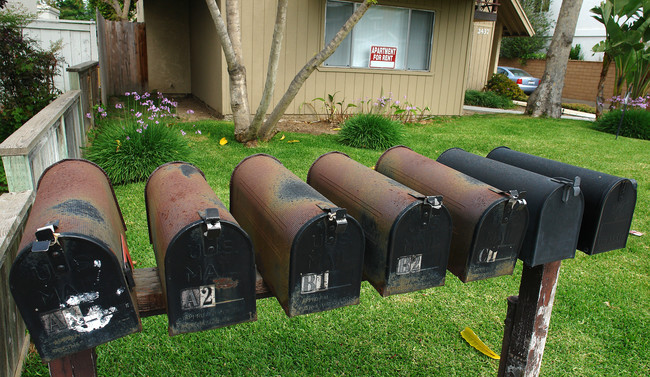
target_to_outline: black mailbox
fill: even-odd
[[[579,177],[561,177],[551,178],[500,162],[472,154],[458,148],[453,148],[443,152],[437,160],[444,164],[500,189],[515,189],[520,192],[525,191],[530,215],[530,221],[519,258],[531,267],[574,257],[584,206]]]
[[[234,216],[252,238],[257,266],[265,282],[281,304],[288,316],[293,316],[322,311],[359,303],[364,246],[364,237],[361,227],[357,221],[288,170],[274,157],[262,153],[243,159],[233,171],[230,183],[230,208]]]
[[[200,331],[256,320],[255,273],[254,257],[251,241],[209,186],[201,170],[190,164],[182,162],[172,162],[159,167],[150,175],[145,188],[145,194],[150,240],[153,246],[166,303],[170,335]]]
[[[110,182],[104,171],[93,163],[83,160],[62,160],[46,169],[38,182],[36,197],[19,247],[20,251],[12,266],[9,279],[11,292],[39,353],[45,362],[82,351],[141,330],[141,325],[133,292],[132,268],[125,240],[125,226]]]
[[[466,282],[512,274],[524,237],[528,221],[528,211],[524,200],[515,192],[504,192],[417,153],[404,146],[398,146],[387,150],[379,159],[376,165],[377,171],[425,195],[442,195],[446,206],[451,214],[453,230],[449,260],[447,269]]]
[[[345,154],[338,152],[330,152],[319,157],[310,168],[307,178],[307,183],[338,205],[345,207],[350,214],[360,221],[366,240],[363,275],[383,297],[444,285],[452,229],[451,218],[448,211],[443,205],[441,196],[425,196],[351,159]]]
[[[637,185],[636,181],[607,174],[536,156],[512,150],[506,147],[497,147],[488,154],[487,158],[499,161],[550,177],[572,177],[579,176],[581,180],[581,190],[584,196],[585,204],[584,213],[577,246],[578,249],[590,255],[625,247],[631,224],[637,196]]]

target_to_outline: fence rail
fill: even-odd
[[[85,141],[85,128],[84,124],[80,90],[74,90],[64,94],[51,103],[28,121],[20,128],[0,144],[0,150],[10,192],[18,192],[35,189],[38,179],[43,171],[51,164],[65,158],[77,158],[81,156],[80,148]]]

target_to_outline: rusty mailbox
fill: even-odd
[[[637,196],[637,183],[633,180],[619,177],[512,150],[506,147],[497,147],[488,154],[487,158],[499,161],[550,177],[572,177],[579,176],[581,180],[581,190],[584,196],[585,204],[584,213],[577,246],[578,249],[590,255],[625,247],[631,224]]]
[[[233,171],[230,184],[230,208],[235,217],[252,238],[257,266],[265,282],[281,304],[288,316],[293,316],[333,309],[347,305],[358,304],[359,300],[364,248],[364,237],[360,224],[342,208],[338,207],[287,169],[274,157],[263,154],[256,154],[241,161]]]
[[[39,353],[44,361],[54,360],[110,341],[141,330],[141,325],[133,292],[132,268],[125,241],[125,226],[109,179],[100,167],[86,160],[64,160],[54,164],[45,170],[38,183],[36,197],[19,247],[20,251],[12,266],[9,280],[11,292]]]
[[[465,282],[512,274],[524,237],[528,221],[528,211],[524,199],[516,192],[504,192],[419,154],[404,146],[398,146],[387,150],[379,159],[376,165],[377,171],[402,183],[426,195],[443,195],[445,204],[451,214],[453,230],[449,260],[447,269]]]
[[[202,171],[190,164],[182,162],[172,162],[160,166],[150,175],[145,188],[145,194],[150,240],[153,246],[166,303],[170,335],[200,331],[256,320],[255,281],[256,277],[252,244],[248,236],[217,197],[207,182]]]
[[[383,296],[404,293],[444,285],[452,227],[450,214],[442,204],[443,196],[425,196],[351,159],[341,152],[330,152],[319,157],[313,164],[308,172],[307,183],[338,205],[345,207],[352,216],[359,220],[364,231],[366,242],[363,275],[377,290]]]
[[[472,154],[459,148],[452,148],[439,155],[438,161],[482,181],[501,189],[514,189],[525,192],[530,214],[530,221],[519,258],[530,267],[574,257],[584,206],[579,177],[561,177],[551,178],[497,161]]]

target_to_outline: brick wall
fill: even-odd
[[[602,62],[598,62],[570,60],[567,66],[567,71],[565,77],[565,84],[562,97],[568,99],[596,102],[596,93],[602,67]],[[506,59],[500,58],[499,63],[500,66],[518,67],[526,71],[535,77],[541,78],[544,72],[546,60],[528,60],[525,66],[520,64],[519,59]],[[611,64],[607,75],[604,90],[604,96],[606,100],[613,95],[614,81],[614,64]]]

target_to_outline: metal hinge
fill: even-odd
[[[507,191],[500,190],[491,187],[490,190],[494,192],[508,197],[508,201],[504,209],[504,215],[502,219],[503,224],[509,221],[511,213],[516,209],[521,206],[527,205],[527,201],[523,198],[526,196],[526,191],[511,190]]]
[[[221,232],[220,216],[217,208],[207,208],[203,211],[198,211],[199,215],[203,221],[205,226],[204,236],[208,238],[218,238]]]

